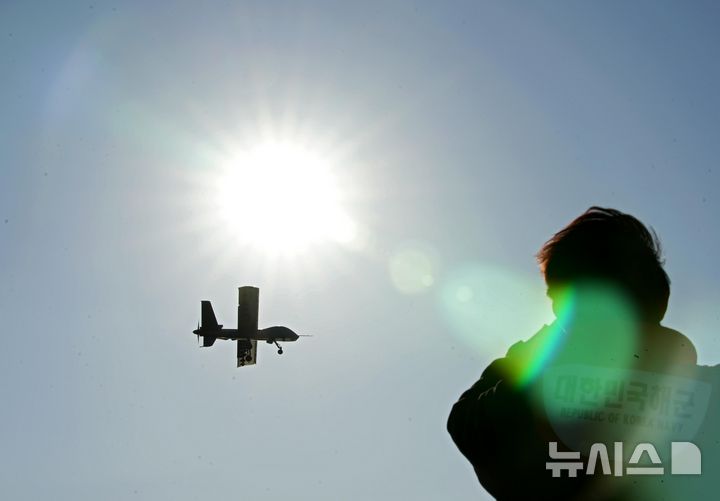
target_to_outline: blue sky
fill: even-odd
[[[0,492],[7,499],[208,499],[235,496],[245,499],[476,499],[485,495],[444,429],[450,406],[491,360],[553,318],[532,256],[552,233],[591,205],[617,207],[655,227],[663,242],[673,290],[666,322],[694,340],[702,363],[715,365],[720,357],[717,216],[720,191],[716,118],[720,116],[719,7],[711,2],[205,2],[53,2],[5,2],[0,5],[0,310],[5,335],[0,364],[2,450]],[[266,132],[336,153],[333,167],[344,189],[346,208],[362,230],[362,246],[323,244],[292,257],[272,257],[233,239],[212,213],[214,162],[229,144],[252,144]],[[260,325],[282,324],[315,336],[287,346],[282,358],[263,344],[257,366],[236,370],[231,343],[200,351],[191,332],[199,318],[199,300],[211,298],[220,321],[233,326],[238,285],[260,286]]]

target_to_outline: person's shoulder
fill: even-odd
[[[704,365],[697,365],[694,370],[696,378],[709,383],[718,389],[714,391],[720,390],[720,363],[712,366]]]
[[[535,351],[542,348],[551,327],[550,325],[544,324],[536,333],[526,340],[519,341],[510,346],[508,350],[505,358],[522,358],[534,355]]]
[[[546,324],[541,329],[527,340],[518,341],[511,345],[505,356],[493,360],[483,371],[479,379],[466,394],[472,393],[473,394],[484,391],[496,385],[499,381],[512,380],[517,377],[517,373],[519,369],[527,365],[534,355],[548,327]]]
[[[659,326],[658,331],[660,335],[658,338],[662,344],[664,350],[672,354],[676,362],[680,363],[693,365],[697,364],[697,351],[692,341],[684,334],[677,330],[664,326]]]

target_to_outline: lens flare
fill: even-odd
[[[560,346],[564,344],[574,311],[576,298],[572,291],[565,291],[562,306],[555,322],[545,326],[538,333],[539,339],[533,352],[528,356],[521,356],[520,361],[514,367],[516,385],[521,388],[526,386],[533,381],[555,356]]]
[[[402,294],[418,294],[426,292],[437,282],[437,258],[430,248],[421,244],[407,244],[392,255],[389,261],[388,266],[391,279],[394,285]]]
[[[483,355],[502,356],[517,339],[525,338],[537,331],[539,326],[552,318],[551,310],[541,280],[490,264],[468,263],[451,271],[439,291],[438,303],[443,317],[450,328],[451,333],[456,336],[475,353]]]
[[[535,336],[516,351],[514,371],[516,384],[521,387],[530,383],[550,364],[583,364],[626,369],[632,366],[638,342],[640,326],[632,303],[617,289],[604,283],[580,283],[563,289],[555,293],[553,307],[557,316],[555,321],[545,327]]]

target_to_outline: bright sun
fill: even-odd
[[[277,142],[268,142],[239,153],[228,160],[218,180],[218,209],[225,223],[233,235],[241,241],[275,254],[295,254],[315,244],[324,242],[351,243],[355,237],[356,229],[353,221],[343,208],[341,191],[327,159],[313,151],[296,144]]]

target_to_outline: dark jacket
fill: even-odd
[[[546,415],[542,400],[542,370],[530,381],[524,381],[519,374],[542,356],[555,325],[546,326],[530,339],[512,346],[505,357],[493,361],[483,372],[479,380],[459,398],[452,409],[446,426],[457,447],[471,463],[481,484],[494,497],[501,500],[546,500],[578,499],[617,500],[638,498],[633,491],[637,479],[631,476],[620,481],[602,476],[587,476],[581,473],[576,477],[553,478],[547,467],[549,442],[558,442],[560,450],[570,451],[555,433]],[[679,366],[696,368],[696,354],[691,342],[680,332],[657,326],[647,331],[641,343],[634,347],[633,360],[638,370],[660,370],[677,371]],[[703,454],[715,457],[720,443],[712,443],[711,421],[713,413],[717,416],[717,398],[705,423],[702,439],[709,450]],[[560,349],[548,365],[571,361],[577,355]],[[699,376],[717,385],[719,367],[697,372]],[[594,363],[604,364],[602,348],[589,351],[598,355]]]

